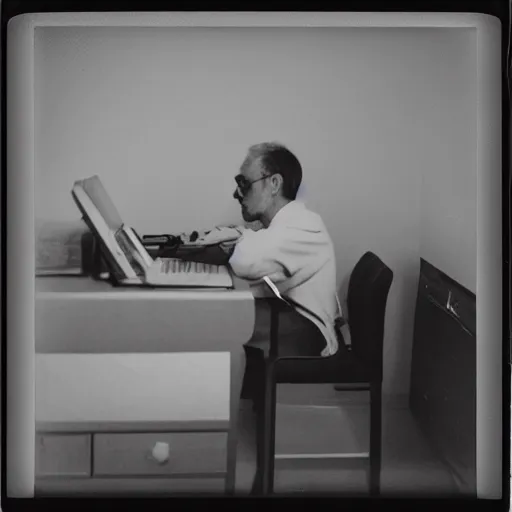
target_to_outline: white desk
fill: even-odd
[[[236,432],[240,390],[244,369],[243,345],[252,335],[254,323],[254,300],[246,282],[235,280],[235,290],[153,290],[114,288],[108,283],[73,277],[51,278],[36,278],[36,495],[105,494],[109,495],[152,494],[203,491],[234,492],[236,463]],[[160,464],[150,455],[157,442],[168,451],[168,459]]]

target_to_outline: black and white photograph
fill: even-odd
[[[503,499],[504,438],[503,421],[503,302],[502,186],[502,109],[507,90],[502,87],[502,39],[510,30],[495,16],[476,12],[39,12],[11,17],[6,33],[7,260],[7,284],[6,413],[7,442],[2,445],[7,498],[239,497],[320,496]]]

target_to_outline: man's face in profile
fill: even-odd
[[[251,222],[258,220],[267,208],[271,197],[268,193],[268,187],[267,174],[260,164],[259,159],[252,160],[246,159],[235,179],[238,185],[233,196],[241,203],[241,211],[244,221]]]

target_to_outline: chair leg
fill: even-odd
[[[261,384],[256,390],[254,398],[253,406],[256,417],[256,473],[251,492],[254,495],[261,495],[263,491],[264,462],[265,458],[265,438],[264,434],[265,428],[265,379],[262,377]]]
[[[264,458],[264,438],[263,434],[264,428],[264,412],[263,408],[258,408],[256,411],[256,473],[251,492],[252,495],[261,495],[263,492]]]
[[[382,428],[382,387],[380,381],[375,383],[371,383],[370,394],[370,475],[369,481],[370,487],[370,495],[376,496],[380,494],[381,460]]]
[[[255,375],[252,381],[255,383],[254,390],[252,398],[253,404],[253,410],[257,415],[262,410],[265,398],[265,362],[263,359],[255,371]]]
[[[263,482],[265,453],[265,438],[264,434],[265,430],[265,380],[263,377],[260,384],[255,391],[255,395],[253,399],[253,409],[256,416],[256,475],[251,490],[251,494],[256,495],[261,495],[263,492]],[[264,370],[261,371],[264,375]]]
[[[273,494],[274,485],[275,446],[275,428],[276,406],[276,386],[273,363],[269,363],[265,373],[265,389],[263,439],[263,487],[262,491],[264,496]]]

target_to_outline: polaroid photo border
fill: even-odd
[[[35,129],[34,122],[34,33],[40,27],[102,26],[109,27],[359,27],[475,29],[477,60],[477,208],[477,368],[477,492],[479,498],[500,498],[502,474],[502,311],[502,255],[501,166],[502,162],[501,113],[501,25],[498,19],[484,14],[449,13],[259,12],[124,12],[88,13],[52,13],[19,15],[9,20],[7,36],[7,153],[9,216],[11,226],[7,232],[7,337],[8,399],[7,408],[7,496],[12,497],[34,497],[35,405],[34,372],[35,368],[34,309],[35,279],[33,270],[35,259],[34,234]]]

